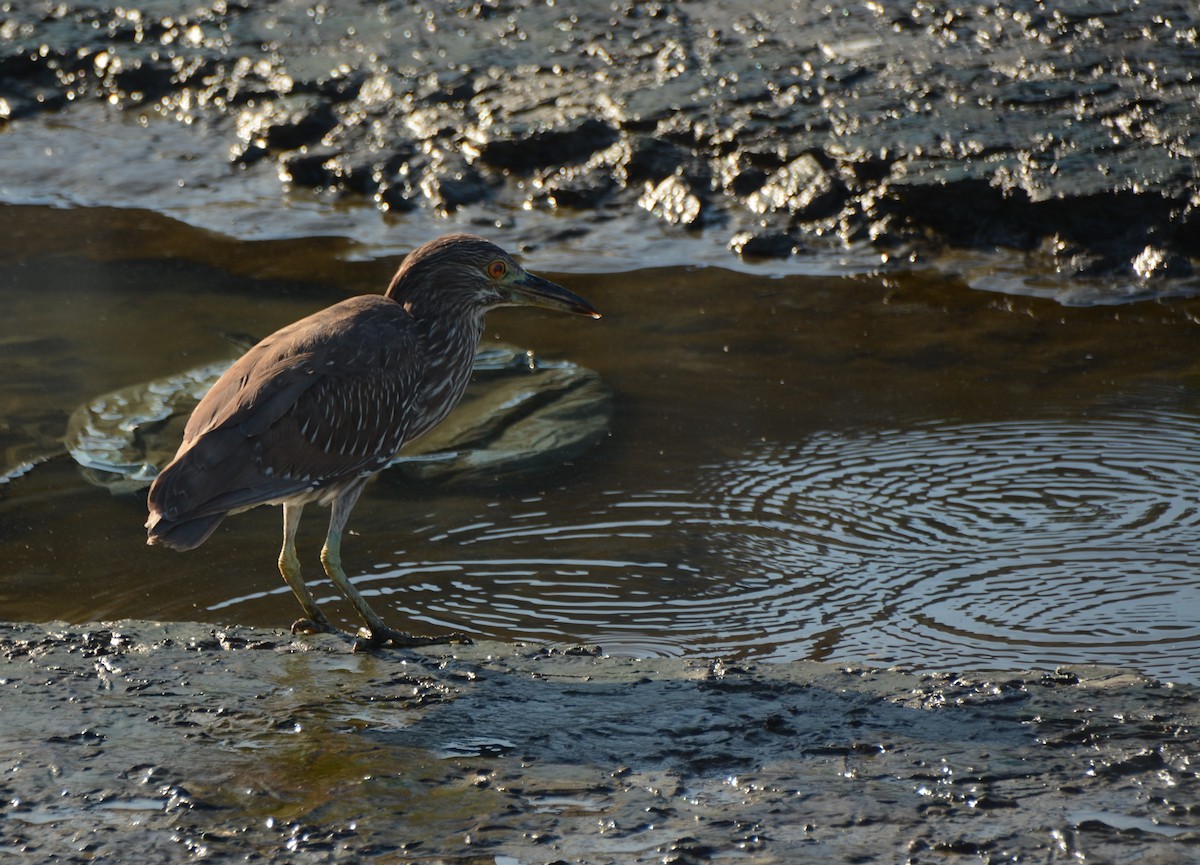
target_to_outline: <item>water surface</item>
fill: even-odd
[[[1200,301],[1180,299],[1086,308],[975,291],[947,277],[916,270],[884,277],[765,276],[710,267],[591,274],[584,260],[575,272],[549,273],[606,312],[601,322],[512,309],[492,314],[485,337],[597,369],[616,393],[611,436],[572,465],[504,483],[444,486],[385,477],[368,489],[354,514],[344,560],[357,585],[395,626],[423,630],[456,629],[496,639],[599,643],[612,653],[745,655],[773,659],[861,660],[912,667],[1007,668],[1086,662],[1130,666],[1169,678],[1200,681],[1200,602],[1194,552],[1200,540],[1200,408],[1194,359]],[[144,501],[91,487],[58,444],[72,408],[94,395],[229,356],[231,334],[262,334],[352,293],[382,289],[395,261],[348,261],[344,240],[238,242],[143,212],[0,207],[0,302],[3,306],[0,448],[8,481],[0,485],[0,609],[6,618],[32,620],[140,617],[286,626],[299,611],[275,569],[281,513],[268,507],[230,519],[202,548],[184,555],[144,546]],[[300,552],[317,595],[348,625],[352,614],[318,570],[325,512],[313,507],[301,527]]]

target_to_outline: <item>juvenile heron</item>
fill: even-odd
[[[363,619],[370,644],[419,645],[451,639],[415,636],[388,628],[346,577],[340,555],[343,529],[368,479],[382,469],[403,445],[438,425],[459,402],[467,386],[487,311],[500,306],[529,305],[600,317],[587,301],[559,286],[525,271],[508,253],[482,238],[458,233],[422,245],[403,261],[384,295],[352,297],[279,330],[254,346],[225,372],[192,412],[176,457],[157,477],[149,490],[148,542],[187,551],[205,542],[225,516],[263,504],[282,504],[285,533],[278,568],[308,617],[293,624],[293,630],[338,630],[320,610],[303,580],[294,540],[303,507],[311,502],[332,505],[329,526],[321,558],[326,573]]]

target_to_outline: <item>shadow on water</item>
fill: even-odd
[[[370,488],[354,514],[345,557],[360,589],[400,627],[459,629],[491,638],[600,643],[611,653],[665,655],[716,653],[773,658],[855,659],[922,667],[1001,668],[1087,662],[1126,665],[1171,678],[1200,681],[1200,599],[1191,557],[1200,537],[1200,406],[1195,359],[1197,300],[1168,300],[1101,308],[1066,308],[1047,300],[993,295],[923,272],[856,278],[764,277],[709,268],[589,275],[584,261],[579,272],[556,276],[606,312],[600,323],[525,312],[496,312],[484,336],[599,370],[616,395],[610,438],[570,466],[504,483],[449,487],[385,477]],[[73,408],[94,395],[228,356],[227,333],[261,334],[352,293],[382,289],[395,262],[345,262],[343,241],[237,243],[140,212],[0,208],[0,300],[7,311],[0,349],[8,373],[0,383],[0,447],[8,480],[0,486],[0,603],[10,619],[166,618],[283,626],[295,606],[274,569],[280,513],[266,508],[230,519],[205,546],[185,556],[143,546],[144,502],[87,485],[58,442]],[[301,528],[301,556],[314,577],[324,518],[315,510]],[[313,579],[316,591],[346,617],[327,582]]]

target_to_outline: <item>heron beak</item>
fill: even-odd
[[[528,305],[569,312],[598,319],[602,316],[586,300],[550,281],[527,272],[523,272],[509,283],[510,303],[514,305]]]

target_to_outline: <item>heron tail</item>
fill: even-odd
[[[153,510],[146,524],[147,532],[147,543],[151,545],[163,545],[179,551],[186,551],[198,547],[213,533],[224,517],[223,513],[208,515],[181,520],[169,520],[162,517],[161,513]]]

